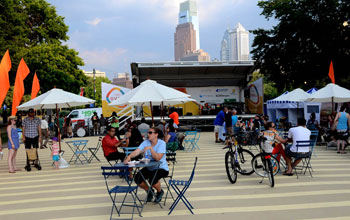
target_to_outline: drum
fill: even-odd
[[[77,129],[77,133],[76,131],[78,137],[84,137],[86,134],[86,130],[85,129],[81,127],[82,128]]]

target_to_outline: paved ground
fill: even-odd
[[[155,203],[146,205],[143,214],[143,219],[215,219],[350,219],[350,152],[345,155],[336,154],[334,150],[326,151],[324,145],[316,148],[317,157],[312,158],[314,179],[307,175],[297,179],[296,176],[288,177],[280,175],[276,176],[276,188],[270,188],[266,181],[262,184],[257,183],[261,179],[254,174],[250,176],[239,176],[236,184],[230,184],[226,176],[224,165],[224,154],[223,145],[213,143],[213,133],[203,133],[199,142],[201,149],[195,152],[178,152],[177,163],[175,173],[175,179],[187,179],[190,174],[195,156],[198,156],[198,166],[195,178],[187,195],[194,206],[195,215],[191,215],[187,210],[184,205],[180,204],[171,216],[167,217],[169,202],[163,210]],[[39,152],[43,167],[43,171],[34,170],[30,172],[23,171],[12,174],[7,173],[7,159],[0,161],[0,220],[43,219],[78,220],[109,219],[111,203],[107,194],[100,168],[105,162],[99,163],[95,161],[88,165],[74,165],[69,168],[56,171],[51,169],[50,151],[46,149]],[[25,163],[25,153],[22,145],[18,157],[19,167],[23,168]],[[69,159],[72,154],[64,143],[62,147],[66,150],[65,159]],[[95,146],[98,137],[90,138],[89,146]],[[99,157],[103,159],[102,152],[99,152]],[[7,150],[5,150],[5,158],[7,155]]]

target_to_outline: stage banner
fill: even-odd
[[[217,104],[233,102],[239,102],[239,87],[231,86],[221,86],[217,87],[189,87],[185,88],[187,94],[191,95],[191,98],[196,99],[199,104],[204,105],[205,103],[212,104]]]
[[[128,107],[126,105],[122,106],[109,106],[108,104],[112,102],[120,97],[129,91],[130,91],[130,89],[118,86],[112,84],[104,83],[102,81],[102,87],[101,85],[102,91],[102,111],[104,116],[106,117],[110,117],[113,111],[114,112],[115,111],[118,115],[119,116],[118,112],[122,110],[126,107]]]
[[[246,111],[247,113],[258,114],[263,114],[263,78],[261,78],[249,84],[246,90],[245,99]]]

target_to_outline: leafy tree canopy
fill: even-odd
[[[86,79],[83,73],[78,67],[84,65],[82,59],[78,57],[78,53],[61,43],[68,40],[67,32],[69,27],[64,23],[64,18],[56,14],[56,9],[44,0],[2,0],[0,3],[0,49],[1,57],[9,48],[12,64],[12,68],[10,72],[10,84],[14,84],[17,69],[20,59],[23,57],[31,71],[30,75],[25,79],[25,91],[27,94],[31,92],[32,80],[36,70],[40,82],[41,92],[45,92],[51,89],[55,86],[71,92],[77,93],[81,86],[85,85]]]
[[[95,106],[98,107],[102,107],[102,87],[101,89],[102,82],[107,83],[113,83],[106,77],[96,77],[95,82],[96,89]],[[86,95],[85,96],[89,98],[94,99],[94,81],[92,77],[89,77],[87,83],[85,90]]]
[[[263,9],[262,14],[268,19],[274,18],[280,22],[270,30],[257,29],[252,31],[256,36],[253,43],[253,49],[252,54],[261,73],[270,80],[276,83],[279,92],[299,87],[304,89],[308,89],[315,86],[321,87],[330,82],[328,75],[329,66],[332,59],[333,62],[336,83],[349,88],[350,86],[350,70],[348,66],[350,58],[350,26],[343,26],[344,21],[350,20],[350,1],[346,0],[268,0],[257,3]]]

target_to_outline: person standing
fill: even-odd
[[[169,118],[173,119],[174,123],[178,126],[179,124],[179,117],[178,113],[173,109],[175,108],[171,108],[170,111]]]
[[[48,124],[44,117],[41,120],[41,136],[43,137],[40,143],[40,149],[47,148],[46,144],[47,144],[49,136]],[[43,143],[44,141],[44,145]]]
[[[66,118],[65,123],[66,130],[67,136],[68,138],[72,138],[73,134],[72,127],[72,123],[71,116],[70,116]]]
[[[340,112],[338,112],[335,118],[336,127],[337,133],[336,137],[337,141],[337,153],[345,154],[346,152],[344,151],[345,147],[345,144],[348,138],[347,132],[349,127],[350,127],[350,117],[348,113],[346,113],[346,107],[347,106],[343,105],[340,110]],[[340,142],[342,145],[342,149],[340,152]]]
[[[7,128],[8,140],[8,147],[9,151],[8,155],[8,159],[9,173],[15,173],[16,171],[20,171],[20,169],[17,169],[16,166],[16,158],[17,152],[19,148],[20,144],[19,143],[19,137],[18,132],[16,126],[16,117],[14,116],[10,116]]]
[[[23,142],[25,143],[25,147],[26,149],[37,148],[39,147],[39,140],[41,143],[41,121],[39,118],[35,117],[34,109],[30,108],[28,112],[28,117],[23,120]]]
[[[230,109],[226,112],[225,113],[225,119],[226,133],[229,134],[233,134],[232,127],[232,110]]]
[[[234,108],[232,111],[232,126],[233,132],[234,134],[238,133],[240,129],[239,130],[239,126],[237,126],[238,119],[237,112]]]
[[[99,120],[100,128],[100,136],[101,134],[104,135],[105,133],[106,126],[107,122],[106,119],[103,115],[102,113]]]
[[[97,112],[94,112],[92,117],[91,118],[91,119],[93,126],[94,135],[98,135],[99,134],[98,129],[99,118],[97,114]]]
[[[58,139],[57,137],[53,137],[52,140],[52,148],[51,155],[53,162],[54,160],[54,165],[56,170],[59,169],[59,158],[60,160],[59,152],[59,148]]]
[[[222,127],[225,121],[225,112],[227,111],[227,107],[224,107],[224,109],[220,111],[219,112],[216,116],[216,119],[214,121],[214,127],[215,139],[215,143],[220,143],[219,136],[220,132],[222,129]]]

